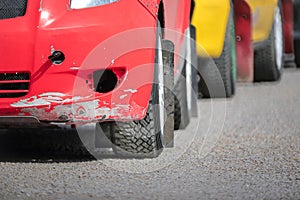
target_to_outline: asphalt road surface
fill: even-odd
[[[148,160],[127,160],[108,157],[104,159],[96,160],[80,147],[80,141],[73,131],[66,133],[50,131],[2,130],[0,134],[0,199],[7,199],[152,199],[300,199],[300,70],[290,69],[285,72],[283,79],[279,84],[240,84],[235,97],[227,101],[223,100],[199,100],[198,105],[200,117],[197,121],[195,118],[185,131],[176,132],[175,148],[166,150],[158,159]]]

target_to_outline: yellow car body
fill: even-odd
[[[218,58],[221,54],[223,49],[227,24],[229,15],[231,10],[231,5],[230,0],[195,0],[195,6],[194,13],[192,19],[192,23],[196,28],[197,46],[197,54],[200,56],[209,56],[213,58]],[[252,39],[254,43],[261,42],[268,38],[271,30],[274,17],[274,11],[277,5],[277,0],[245,0],[249,5],[251,9],[252,21]]]
[[[253,38],[252,38],[254,43],[259,42],[266,40],[269,36],[270,32],[272,28],[274,17],[274,11],[278,4],[278,0],[246,0],[246,2],[250,5],[252,17],[252,32]]]
[[[223,47],[225,36],[227,23],[230,11],[230,0],[195,0],[195,6],[193,15],[192,20],[192,24],[196,27],[197,49],[197,54],[200,56],[206,56],[206,55],[217,58],[221,55]]]

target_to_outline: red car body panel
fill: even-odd
[[[17,73],[26,72],[30,74],[30,85],[28,93],[24,96],[15,98],[0,98],[0,116],[33,116],[42,121],[69,122],[76,120],[90,121],[99,120],[111,120],[142,119],[146,113],[152,86],[147,84],[138,89],[141,83],[152,83],[153,76],[156,36],[156,18],[137,0],[120,1],[107,5],[97,7],[75,10],[70,8],[69,0],[45,0],[41,1],[28,1],[26,16],[0,20],[0,52],[1,56],[0,73]],[[125,70],[123,78],[119,80],[118,85],[113,91],[104,94],[95,92],[88,82],[92,82],[91,75],[94,71],[107,68]],[[47,59],[53,50],[61,50],[65,55],[65,61],[59,65],[54,65]],[[96,60],[90,53],[97,51],[97,46],[101,45],[107,40],[109,41],[103,52],[99,51]],[[128,34],[126,39],[121,35],[119,39],[108,39],[114,36],[135,29],[139,30]],[[116,55],[110,52],[119,52],[130,44],[136,44],[121,55]],[[139,71],[139,76],[131,77],[133,70]],[[143,72],[137,69],[147,63],[147,67],[143,67]],[[1,94],[9,92],[8,90],[0,90]],[[105,55],[115,55],[112,59]]]
[[[35,118],[40,121],[49,122],[62,122],[68,124],[79,122],[138,120],[144,118],[148,107],[153,82],[156,36],[157,16],[160,0],[120,0],[114,3],[96,7],[81,9],[70,9],[70,0],[45,0],[41,1],[28,1],[26,14],[21,17],[0,20],[0,53],[1,57],[0,70],[0,76],[4,74],[29,73],[29,88],[18,92],[27,93],[23,96],[15,97],[0,97],[0,116],[8,118],[17,116]],[[184,34],[189,24],[190,1],[182,1],[178,0],[177,5],[173,0],[164,0],[166,16],[166,28],[175,30],[181,33],[181,37],[165,36],[174,42],[177,49],[183,48]],[[93,72],[107,69],[114,72],[118,79],[116,87],[110,92],[103,93],[95,92]],[[66,59],[59,65],[53,64],[48,58],[54,51],[62,51]],[[0,86],[9,83],[18,83],[18,80],[0,80]],[[171,18],[174,14],[173,6],[176,4],[178,13],[177,18]],[[0,88],[0,95],[15,91]]]

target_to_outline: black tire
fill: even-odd
[[[200,76],[199,87],[199,91],[203,98],[221,98],[230,97],[234,95],[236,82],[233,76],[233,63],[232,50],[234,43],[232,40],[234,39],[234,35],[232,34],[233,20],[233,13],[231,12],[228,19],[224,44],[221,56],[218,58],[213,59],[214,63],[213,63],[207,58],[199,58],[199,62],[201,65],[199,68]]]
[[[294,41],[295,53],[295,61],[298,68],[300,68],[300,40],[296,40]]]
[[[172,91],[174,82],[173,79],[173,63],[170,59],[174,58],[172,50],[162,51],[163,66],[164,102],[166,115],[166,123],[161,125],[161,120],[164,116],[159,108],[159,83],[158,70],[159,65],[157,64],[155,68],[154,82],[147,113],[145,118],[139,121],[123,122],[115,122],[112,131],[112,141],[114,144],[113,150],[118,156],[134,158],[153,158],[159,156],[164,146],[173,146],[173,128],[174,98]],[[156,61],[155,63],[158,63],[159,49],[157,47],[156,57]],[[166,45],[162,44],[162,47],[171,46],[169,41]],[[171,55],[167,56],[165,52],[171,52]],[[161,42],[160,36],[157,43]]]
[[[120,157],[141,158],[153,158],[159,156],[162,150],[162,142],[160,136],[160,130],[157,129],[157,123],[160,123],[156,120],[155,113],[155,109],[153,105],[155,101],[156,95],[154,95],[150,101],[147,112],[146,117],[142,120],[138,121],[126,122],[120,122],[114,123],[112,131],[112,141],[114,145],[113,149],[116,155]],[[156,87],[153,87],[153,94],[158,92]]]
[[[283,71],[284,61],[284,50],[283,21],[282,8],[279,0],[278,6],[278,10],[275,12],[273,25],[269,36],[264,46],[259,48],[260,49],[255,50],[254,59],[254,82],[269,81],[278,81],[281,77]],[[276,44],[276,40],[282,43],[280,48]],[[276,32],[281,35],[280,38],[276,38]],[[281,22],[276,24],[276,21]]]

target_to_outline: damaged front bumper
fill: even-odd
[[[120,101],[114,101],[111,99],[105,102],[105,100],[113,97],[109,95],[105,97],[88,96],[84,97],[67,95],[62,93],[57,93],[53,92],[51,93],[46,93],[35,96],[12,103],[8,108],[2,108],[0,111],[0,116],[6,116],[11,117],[16,115],[25,117],[29,117],[31,116],[36,118],[40,121],[63,122],[71,123],[82,122],[104,121],[111,120],[129,120],[142,118],[146,112],[145,108],[132,102]],[[128,96],[133,96],[132,91],[129,90],[125,91]]]

